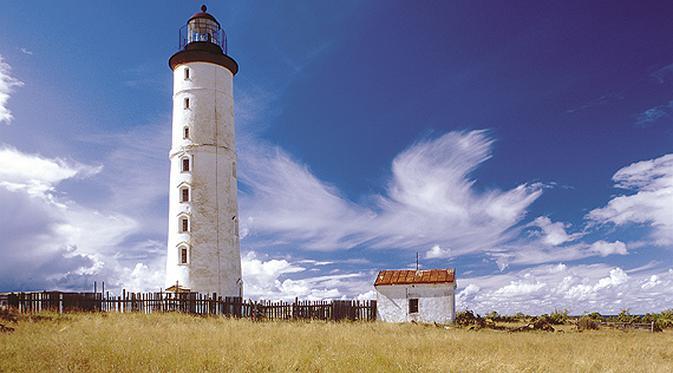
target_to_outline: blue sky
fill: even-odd
[[[673,301],[673,118],[673,7],[665,2],[602,5],[579,2],[548,4],[537,2],[293,2],[280,4],[210,1],[206,4],[228,33],[229,51],[241,67],[235,83],[243,268],[247,296],[270,298],[369,297],[377,270],[412,266],[418,251],[422,267],[457,267],[460,307],[486,311],[538,313],[564,307],[574,312],[652,311],[669,307]],[[166,232],[171,81],[167,60],[177,49],[177,31],[201,4],[193,1],[119,2],[15,2],[4,3],[0,18],[0,168],[1,242],[0,290],[56,288],[81,289],[104,279],[110,288],[155,289],[162,285]]]

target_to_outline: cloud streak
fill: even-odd
[[[11,75],[11,66],[3,60],[2,54],[0,56],[0,123],[10,124],[14,117],[7,105],[11,94],[15,88],[23,86],[23,82]]]
[[[320,180],[305,166],[301,165],[281,150],[258,145],[241,151],[241,179],[251,191],[242,195],[241,203],[247,237],[253,240],[274,237],[275,243],[294,242],[307,249],[325,251],[346,249],[365,244],[373,248],[415,248],[434,245],[447,246],[457,255],[483,250],[511,238],[512,229],[525,215],[526,209],[543,193],[540,185],[522,184],[508,191],[492,190],[480,193],[474,190],[475,181],[468,177],[479,165],[491,157],[490,151],[493,140],[483,131],[450,132],[437,138],[416,143],[398,155],[392,162],[391,175],[386,194],[369,196],[370,205],[356,204],[343,197],[335,187]]]

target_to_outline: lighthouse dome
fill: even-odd
[[[208,13],[207,14],[207,9],[206,5],[202,5],[200,9],[201,9],[201,12],[198,12],[193,15],[192,16],[188,21],[188,23],[193,21],[194,20],[209,20],[220,26],[219,22],[215,19],[215,17]]]

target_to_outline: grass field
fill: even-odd
[[[72,314],[63,316],[53,315],[42,321],[24,321],[8,324],[16,329],[12,334],[0,334],[0,372],[42,371],[283,371],[416,371],[579,372],[590,371],[631,372],[635,371],[668,372],[673,371],[673,332],[653,333],[638,331],[599,330],[579,333],[568,327],[566,332],[547,333],[543,332],[513,333],[490,330],[471,331],[465,329],[415,325],[393,325],[381,323],[280,322],[258,322],[197,317],[177,314],[144,315],[140,314]]]

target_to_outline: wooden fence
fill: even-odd
[[[295,298],[294,302],[276,301],[262,301],[244,300],[239,297],[223,297],[212,294],[159,292],[155,293],[135,293],[123,291],[119,296],[112,295],[108,292],[104,294],[99,292],[87,293],[51,292],[11,293],[0,295],[0,303],[21,313],[28,313],[44,311],[52,311],[61,313],[72,312],[113,312],[117,313],[134,312],[146,313],[167,312],[179,312],[202,315],[225,316],[229,317],[274,320],[310,319],[325,320],[357,320],[372,321],[376,319],[376,301],[337,300],[327,301],[301,301]]]

